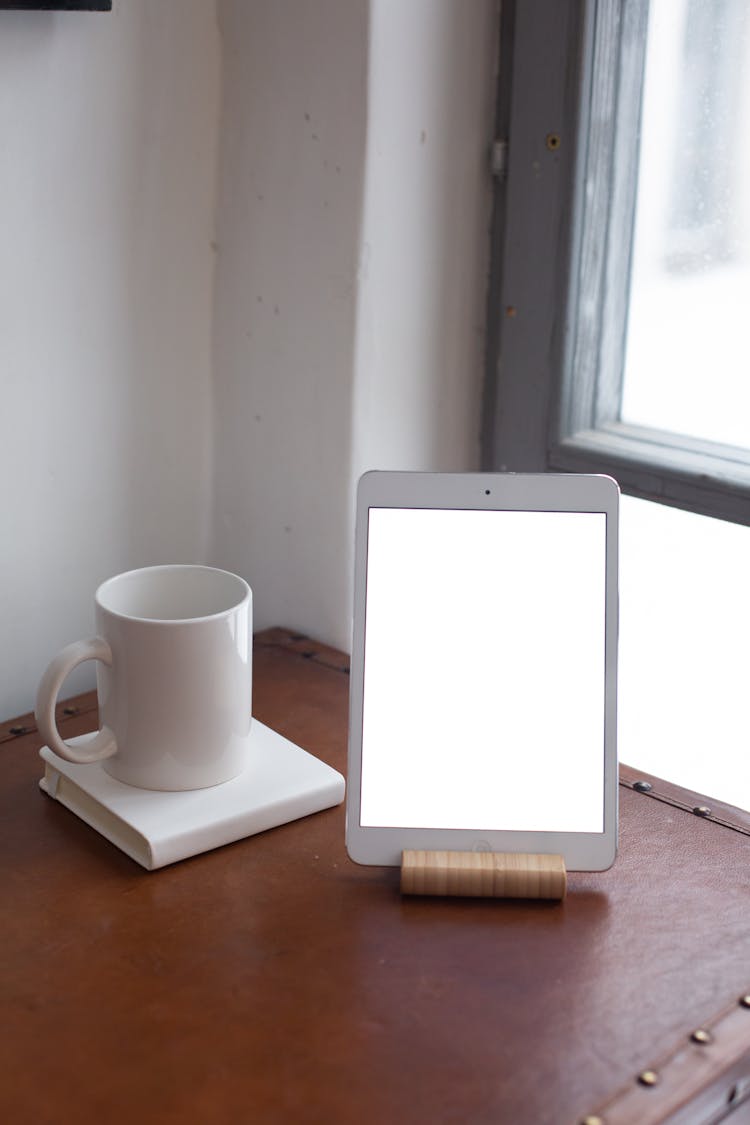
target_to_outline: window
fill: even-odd
[[[651,5],[648,25],[638,181],[621,417],[628,421],[742,448],[750,443],[750,391],[745,320],[750,281],[750,167],[746,155],[750,123],[749,11],[745,0],[672,0]]]
[[[507,152],[507,172],[497,190],[495,241],[496,268],[489,316],[499,325],[492,339],[484,434],[485,467],[552,468],[612,473],[627,493],[750,525],[750,448],[744,448],[737,425],[725,431],[734,441],[725,444],[720,426],[703,433],[681,432],[685,348],[663,346],[660,361],[645,363],[654,330],[633,334],[631,371],[626,368],[629,310],[636,329],[642,323],[643,299],[630,289],[649,11],[645,0],[590,0],[581,4],[533,0],[504,5],[499,122]],[[671,197],[661,253],[665,268],[675,274],[737,265],[742,246],[735,227],[744,218],[730,200],[742,198],[742,169],[734,169],[728,154],[741,149],[744,100],[737,97],[743,69],[735,64],[746,39],[743,5],[737,0],[678,0],[653,10],[683,14],[682,27],[671,28],[685,49],[676,84],[684,90],[677,111],[682,127],[670,172]],[[667,366],[674,379],[654,425],[640,406],[637,374],[652,393],[654,371]],[[699,403],[715,394],[712,368],[698,374]],[[724,414],[736,423],[738,411],[727,408]],[[742,317],[734,319],[736,333],[744,328]],[[744,445],[750,447],[750,418]]]
[[[750,529],[750,492],[750,360],[745,362],[744,313],[750,291],[750,216],[739,203],[749,192],[750,160],[742,156],[750,118],[750,19],[741,0],[654,0],[649,11],[647,0],[504,0],[502,12],[500,78],[494,160],[496,187],[483,444],[484,468],[523,471],[565,470],[611,473],[624,492],[621,538],[620,750],[623,761],[721,799],[750,808],[750,785],[742,739],[745,720],[741,679],[750,628],[750,601],[743,576],[750,572]],[[668,308],[676,331],[669,336]]]

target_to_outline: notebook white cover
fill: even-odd
[[[197,790],[168,792],[138,789],[113,779],[99,763],[79,765],[63,760],[45,746],[39,753],[45,763],[45,775],[40,781],[41,790],[71,810],[149,871],[339,804],[344,798],[345,782],[340,773],[253,718],[250,739],[249,767],[240,777],[214,787]],[[84,743],[94,735],[86,735],[70,740],[72,745]]]

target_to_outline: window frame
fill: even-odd
[[[482,465],[485,470],[594,472],[612,475],[625,493],[750,526],[750,451],[622,421],[619,417],[629,290],[648,0],[502,0],[500,66],[493,167],[496,176],[488,312],[488,346],[482,438]]]

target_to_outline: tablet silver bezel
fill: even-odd
[[[346,841],[349,856],[359,864],[400,865],[403,849],[464,850],[561,854],[569,870],[604,870],[614,862],[617,846],[618,790],[616,727],[618,604],[618,531],[619,489],[614,479],[604,476],[565,474],[370,472],[361,477],[358,488],[355,548],[354,603],[350,695]],[[580,833],[500,831],[482,832],[461,829],[365,827],[360,823],[368,516],[370,507],[583,512],[603,512],[606,516],[606,578],[604,710],[604,832]]]

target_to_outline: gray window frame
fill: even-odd
[[[629,423],[619,420],[628,296],[648,0],[502,0],[500,70],[493,167],[496,176],[488,314],[488,350],[482,437],[482,464],[486,470],[599,472],[612,475],[627,493],[699,513],[750,525],[750,451]]]

